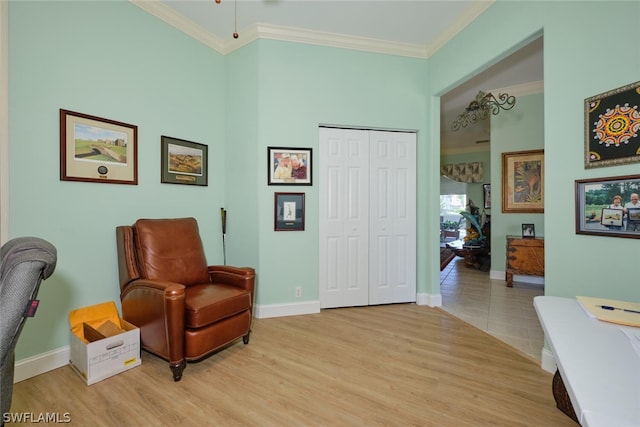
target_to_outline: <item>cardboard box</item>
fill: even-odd
[[[85,381],[87,385],[90,385],[137,366],[141,365],[140,348],[140,329],[120,318],[115,303],[111,301],[75,310],[69,313],[69,320],[71,328],[70,341],[70,365]]]

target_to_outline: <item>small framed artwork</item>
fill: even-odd
[[[628,221],[631,222],[640,222],[640,208],[627,208],[627,213]]]
[[[312,148],[268,147],[268,185],[312,185]]]
[[[277,193],[274,194],[274,231],[303,231],[305,227],[305,193]]]
[[[525,238],[535,238],[535,225],[533,224],[522,224],[522,237]]]
[[[166,183],[190,185],[204,186],[208,186],[208,146],[202,144],[166,136],[161,136],[161,183]]]
[[[601,219],[600,223],[604,226],[609,227],[622,227],[623,221],[624,210],[620,209],[602,208],[600,217]]]
[[[530,151],[510,152],[502,153],[502,212],[509,213],[544,213],[544,150],[528,150]]]
[[[640,162],[640,111],[638,107],[640,103],[640,81],[584,99],[585,141],[585,168],[592,168],[634,163]]]
[[[138,185],[137,158],[137,126],[91,115],[60,109],[60,180],[133,185]]]
[[[483,184],[483,194],[484,208],[487,209],[491,209],[491,184]]]
[[[576,234],[580,234],[640,239],[640,175],[624,176],[579,180],[575,180],[576,222]]]

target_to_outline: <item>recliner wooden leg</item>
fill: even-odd
[[[179,363],[175,364],[170,364],[170,367],[173,374],[173,378],[175,382],[179,381],[182,377],[183,370],[184,370],[186,366],[186,362],[187,361],[183,360]]]
[[[244,336],[242,337],[243,341],[243,342],[245,345],[249,343],[250,337],[250,332],[248,333]]]

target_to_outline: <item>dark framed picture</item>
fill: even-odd
[[[137,185],[138,181],[137,136],[137,126],[91,115],[60,109],[60,180],[104,183]]]
[[[640,203],[639,199],[640,189],[640,175],[630,175],[613,177],[578,180],[575,181],[576,218],[576,234],[581,234],[640,239]]]
[[[278,192],[274,194],[274,231],[303,231],[305,226],[305,193],[284,193]]]
[[[544,213],[544,150],[528,150],[530,151],[510,152],[502,153],[502,212],[509,213]]]
[[[535,225],[533,224],[522,224],[522,237],[525,238],[535,238]]]
[[[638,208],[627,208],[627,216],[629,221],[640,221],[640,209]]]
[[[307,148],[268,147],[268,185],[312,185],[312,148]]]
[[[640,103],[640,81],[584,99],[584,105],[585,123],[585,168],[592,168],[640,162],[640,111],[638,107]]]
[[[483,194],[484,208],[487,209],[491,209],[491,184],[483,184]]]
[[[191,185],[208,186],[208,146],[202,144],[166,136],[161,136],[161,182],[165,183]]]

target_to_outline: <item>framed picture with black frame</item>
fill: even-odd
[[[535,238],[535,226],[536,225],[528,223],[530,224],[522,224],[522,237],[525,238]]]
[[[620,165],[640,162],[640,153],[637,148],[640,141],[640,124],[637,107],[640,103],[640,80],[585,99],[584,104],[584,123],[585,153],[584,164],[585,168],[591,168]]]
[[[268,185],[304,185],[308,186],[312,185],[312,148],[268,147]]]
[[[161,183],[181,184],[185,185],[208,186],[208,149],[207,145],[166,136],[161,136]]]
[[[484,206],[482,206],[486,209],[491,209],[491,184],[483,184],[483,196]]]

